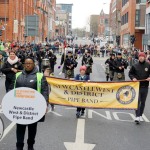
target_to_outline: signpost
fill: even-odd
[[[10,120],[18,124],[25,124],[25,125],[34,123],[38,121],[45,115],[47,106],[45,99],[40,93],[33,89],[29,88],[21,87],[22,88],[17,88],[13,90],[12,90],[5,95],[2,101],[2,109],[5,116]]]

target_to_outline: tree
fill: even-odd
[[[97,15],[91,15],[90,20],[90,32],[94,37],[97,36],[98,32],[99,18],[99,16]]]

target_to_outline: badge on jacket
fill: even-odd
[[[148,68],[145,68],[146,73],[148,70]]]

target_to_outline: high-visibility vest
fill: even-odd
[[[41,82],[43,77],[43,73],[36,73],[37,79],[37,90],[40,94],[41,92]],[[17,74],[16,72],[16,77],[15,81],[14,88],[16,88],[16,83],[17,79],[22,73],[23,72],[18,72]]]
[[[4,46],[3,43],[0,43],[0,50],[3,51],[4,50]]]

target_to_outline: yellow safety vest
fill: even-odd
[[[40,94],[41,92],[41,81],[43,77],[43,73],[36,73],[37,79],[37,90]],[[16,77],[15,81],[14,88],[16,88],[16,83],[17,79],[22,73],[23,72],[18,72],[17,74],[16,72]]]

